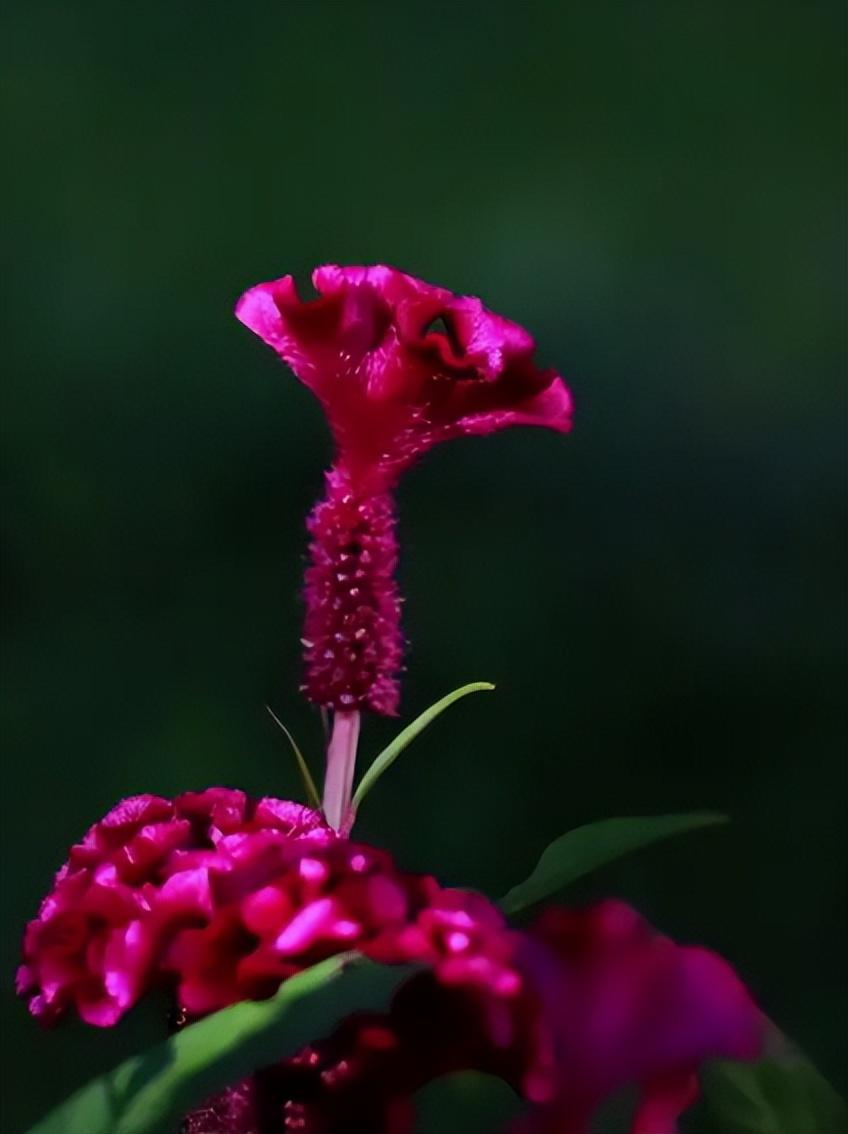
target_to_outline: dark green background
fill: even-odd
[[[543,845],[564,828],[603,816],[705,807],[728,809],[734,825],[654,849],[600,874],[576,896],[622,895],[679,938],[709,943],[732,958],[768,1011],[844,1086],[845,749],[841,703],[844,656],[844,5],[827,3],[377,4],[367,2],[117,3],[20,0],[7,9],[2,32],[4,368],[3,416],[5,599],[2,709],[5,761],[2,939],[5,1129],[15,1132],[82,1079],[155,1030],[152,1016],[106,1035],[71,1026],[45,1036],[9,992],[21,931],[72,841],[121,795],[227,783],[286,796],[299,790],[289,755],[262,708],[267,699],[315,756],[320,729],[297,693],[303,515],[319,491],[330,446],[312,398],[231,315],[240,289],[291,270],[303,279],[316,262],[387,262],[487,302],[534,330],[543,360],[562,370],[574,390],[578,417],[570,439],[529,430],[443,447],[405,479],[400,498],[409,657],[405,717],[467,679],[494,679],[499,690],[458,705],[391,771],[362,814],[361,836],[393,847],[404,864],[497,894],[526,873]],[[369,723],[363,741],[367,758],[398,726]]]

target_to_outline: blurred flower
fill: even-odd
[[[716,1058],[744,1060],[758,1057],[762,1042],[764,1019],[732,968],[716,954],[700,947],[682,947],[653,930],[633,909],[617,901],[606,901],[586,910],[547,909],[525,939],[519,968],[533,976],[553,1040],[557,1069],[555,1097],[518,1123],[517,1131],[538,1134],[587,1134],[597,1105],[626,1085],[638,1084],[640,1094],[630,1134],[676,1134],[678,1117],[697,1095],[697,1071],[705,1060]]]
[[[477,298],[461,297],[386,266],[344,267],[325,265],[312,275],[319,298],[302,302],[290,276],[253,287],[239,299],[237,317],[272,347],[322,402],[338,451],[327,481],[327,496],[309,520],[311,565],[306,577],[305,692],[313,702],[338,710],[368,709],[391,716],[397,709],[402,640],[399,625],[400,601],[393,575],[397,554],[392,490],[401,472],[418,456],[442,440],[467,434],[487,434],[512,425],[540,425],[564,432],[570,428],[572,405],[568,390],[555,372],[535,367],[533,338],[521,327],[487,310]]]

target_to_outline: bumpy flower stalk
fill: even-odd
[[[347,476],[335,469],[327,475],[327,495],[312,511],[307,524],[311,536],[310,559],[305,578],[306,616],[303,636],[305,671],[303,690],[310,700],[342,714],[366,708],[388,716],[396,713],[399,696],[397,674],[402,658],[402,639],[400,629],[400,598],[394,575],[397,559],[394,506],[391,494],[359,495]]]
[[[394,503],[391,493],[362,494],[343,471],[334,468],[326,475],[327,495],[315,507],[307,522],[311,538],[305,581],[306,614],[303,640],[305,669],[303,690],[311,701],[334,711],[333,728],[328,748],[323,804],[328,823],[338,830],[347,823],[352,793],[361,707],[386,715],[396,713],[399,696],[397,673],[402,660],[402,638],[400,628],[400,597],[394,576],[397,560]]]

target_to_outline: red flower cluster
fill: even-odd
[[[150,988],[164,987],[187,1016],[199,1016],[239,1000],[271,996],[285,978],[331,954],[353,947],[387,964],[415,960],[429,968],[402,987],[386,1016],[358,1015],[292,1060],[277,1064],[212,1100],[188,1119],[189,1134],[225,1128],[232,1134],[346,1134],[352,1130],[407,1134],[413,1129],[412,1094],[429,1080],[450,1070],[477,1069],[500,1075],[533,1105],[526,1130],[582,1132],[600,1101],[627,1083],[639,1082],[643,1095],[634,1129],[639,1134],[671,1134],[677,1114],[691,1101],[698,1064],[711,1056],[743,1058],[757,1054],[760,1018],[739,980],[725,963],[705,950],[682,948],[655,934],[629,908],[611,902],[587,911],[551,910],[528,935],[509,929],[491,903],[476,894],[442,888],[433,878],[402,873],[386,853],[338,837],[308,808],[272,798],[251,802],[241,792],[215,788],[173,800],[144,795],[121,802],[76,845],[37,917],[27,928],[19,986],[34,1015],[49,1023],[73,1005],[87,1022],[110,1026]]]
[[[486,309],[479,299],[454,294],[384,265],[351,268],[326,265],[313,272],[318,299],[301,301],[291,276],[254,286],[239,299],[236,316],[278,353],[323,405],[336,443],[337,455],[328,479],[328,495],[309,518],[311,564],[306,577],[305,692],[312,702],[337,710],[367,709],[392,716],[397,710],[403,642],[400,629],[400,602],[393,574],[397,558],[392,490],[404,468],[437,443],[458,436],[491,433],[516,424],[544,426],[562,432],[571,428],[572,398],[558,374],[534,365],[535,341],[522,327]]]
[[[73,1004],[86,1022],[106,1026],[114,1024],[151,986],[170,987],[182,1010],[195,1017],[241,1000],[271,996],[285,978],[351,945],[387,963],[415,960],[434,965],[443,983],[484,983],[498,995],[514,992],[519,979],[508,967],[509,947],[499,936],[503,919],[483,898],[443,889],[432,878],[401,874],[387,853],[337,838],[316,811],[276,798],[250,802],[241,791],[213,788],[168,800],[153,796],[134,797],[119,804],[73,848],[38,916],[27,928],[18,985],[35,1015],[49,1023]]]
[[[250,802],[243,792],[215,787],[200,793],[187,793],[172,801],[152,795],[133,796],[119,803],[72,848],[36,918],[28,924],[24,942],[24,962],[17,975],[18,993],[29,998],[32,1014],[49,1023],[73,1006],[87,1023],[112,1026],[150,986],[168,975],[180,981],[184,933],[224,933],[230,902],[239,897],[228,885],[238,868],[249,871],[251,862],[268,862],[290,848],[333,839],[319,814],[299,804],[270,798]],[[210,977],[207,988],[193,967],[186,991],[190,999],[206,1000],[197,1011],[207,1011],[240,996],[228,996]]]

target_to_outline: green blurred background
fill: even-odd
[[[645,852],[592,878],[573,897],[619,894],[680,939],[710,943],[734,961],[766,1008],[844,1087],[846,754],[841,703],[845,656],[844,5],[827,3],[377,4],[365,0],[188,4],[17,1],[2,22],[5,375],[2,403],[4,545],[2,1006],[6,1129],[16,1132],[83,1079],[155,1033],[159,1021],[142,1013],[109,1036],[72,1026],[44,1035],[9,991],[21,932],[73,840],[121,795],[226,783],[289,796],[299,787],[286,747],[262,708],[267,700],[317,758],[320,727],[297,693],[303,516],[319,491],[330,448],[317,404],[231,314],[236,295],[251,283],[322,262],[387,262],[485,301],[529,327],[575,391],[578,418],[571,438],[523,431],[443,447],[406,478],[400,498],[409,659],[405,717],[466,680],[493,679],[498,691],[454,707],[385,778],[362,815],[360,835],[392,847],[404,864],[498,894],[528,871],[541,847],[565,828],[608,815],[708,807],[729,810],[734,825]],[[375,722],[364,731],[366,758],[398,727]]]

